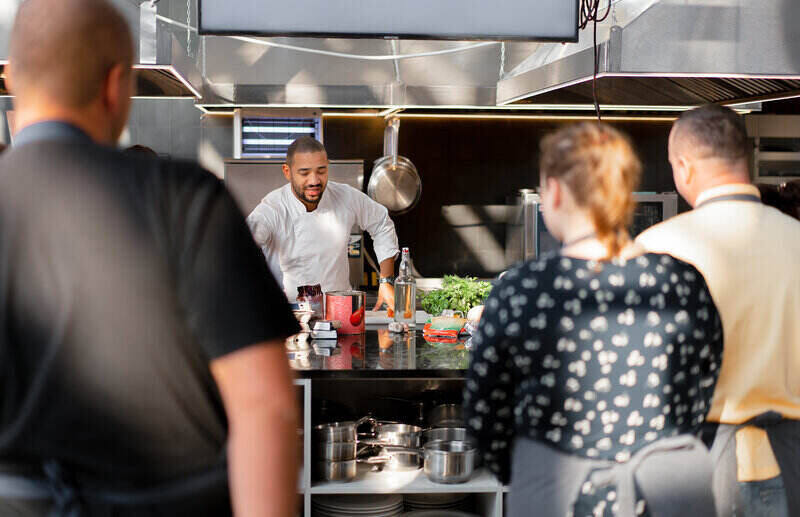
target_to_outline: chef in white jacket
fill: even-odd
[[[375,310],[385,303],[389,308],[394,309],[393,279],[395,258],[398,253],[398,241],[394,226],[386,208],[363,193],[347,185],[328,181],[328,157],[323,145],[312,137],[304,136],[296,140],[289,146],[283,172],[289,184],[267,194],[247,218],[251,233],[263,252],[276,279],[283,284],[285,292],[290,301],[297,299],[297,286],[321,284],[323,292],[350,289],[347,253],[350,231],[354,224],[371,234],[380,268],[379,296]]]

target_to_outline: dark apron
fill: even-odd
[[[227,493],[227,468],[224,459],[216,465],[206,470],[141,490],[126,490],[98,489],[82,487],[74,481],[74,477],[55,460],[44,461],[42,465],[43,477],[39,478],[16,473],[0,472],[0,500],[41,501],[48,501],[52,504],[48,517],[81,517],[88,514],[88,509],[94,504],[98,505],[134,509],[138,507],[152,507],[167,506],[200,497],[210,491],[224,489]]]
[[[711,451],[715,471],[714,478],[714,492],[717,500],[718,516],[727,517],[737,514],[737,508],[744,507],[738,497],[738,488],[735,434],[738,429],[749,426],[756,426],[766,431],[774,455],[780,469],[784,484],[789,514],[795,516],[800,515],[800,421],[787,419],[775,411],[767,411],[741,424],[719,424]]]
[[[767,411],[741,424],[736,425],[719,424],[711,451],[715,469],[714,482],[714,491],[720,516],[735,515],[736,509],[743,507],[738,498],[738,485],[735,440],[735,434],[738,429],[748,426],[755,426],[765,430],[780,469],[785,488],[788,506],[790,515],[800,515],[800,422],[783,418],[778,412]],[[699,204],[695,209],[712,203],[730,200],[761,203],[760,197],[752,194],[734,194],[712,198]]]

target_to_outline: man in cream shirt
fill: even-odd
[[[729,108],[710,105],[683,114],[673,127],[669,139],[669,157],[677,190],[694,209],[652,227],[636,239],[650,251],[669,253],[692,264],[703,273],[721,315],[724,333],[724,349],[722,367],[707,421],[725,424],[719,426],[711,453],[715,460],[715,490],[719,515],[799,515],[798,501],[800,460],[788,453],[780,443],[800,451],[800,222],[760,203],[759,190],[750,184],[746,133],[742,119]],[[784,418],[779,424],[735,427],[769,411]]]
[[[350,289],[347,252],[350,230],[354,224],[369,232],[373,240],[381,276],[376,311],[384,302],[390,309],[394,307],[393,275],[395,258],[398,253],[398,242],[395,228],[386,208],[359,191],[347,185],[328,181],[328,157],[325,149],[320,142],[310,137],[300,137],[289,146],[283,171],[288,183],[265,197],[246,219],[257,245],[261,247],[273,273],[290,300],[296,299],[298,286],[320,284],[324,292]]]

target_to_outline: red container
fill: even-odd
[[[338,334],[359,334],[365,332],[365,303],[366,297],[364,291],[332,291],[325,294],[325,320],[337,320],[341,322],[341,326],[338,330]]]

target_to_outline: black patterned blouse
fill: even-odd
[[[564,452],[588,458],[625,461],[637,450],[659,438],[698,431],[709,408],[722,354],[722,326],[703,277],[693,266],[663,254],[646,254],[627,261],[599,262],[553,255],[512,267],[493,289],[487,301],[480,326],[473,339],[474,347],[465,385],[464,398],[467,425],[476,438],[487,465],[505,481],[509,478],[509,451],[515,435],[543,441]]]

